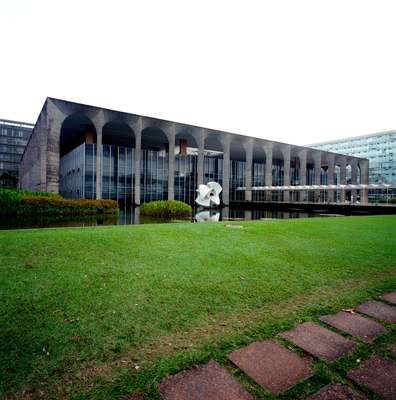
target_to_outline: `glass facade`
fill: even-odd
[[[283,186],[284,180],[284,172],[283,161],[275,160],[274,158],[272,165],[272,185],[275,186]],[[283,201],[283,197],[284,193],[281,191],[272,191],[272,201]]]
[[[96,199],[96,145],[83,143],[79,146],[61,158],[60,165],[60,194],[67,198],[79,198]],[[103,156],[102,163],[102,198],[122,201],[127,202],[132,198],[133,192],[133,170],[134,150],[131,148],[118,146],[104,145],[102,147]]]
[[[18,179],[18,170],[20,161],[25,148],[31,135],[34,125],[20,122],[5,120],[0,120],[0,186],[16,187]]]
[[[242,161],[230,160],[230,193],[229,197],[231,201],[245,200],[245,190],[236,190],[240,187],[246,187],[245,170],[245,166],[246,162]]]
[[[68,198],[77,198],[96,199],[96,145],[83,143],[61,158],[60,163],[60,187],[59,191],[62,196]]]
[[[166,200],[168,197],[168,154],[164,151],[146,150],[142,150],[141,155],[141,203],[159,200]]]
[[[92,199],[96,197],[96,145],[83,143],[62,157],[60,161],[60,194],[67,198],[85,198]],[[128,202],[134,199],[134,148],[111,145],[102,145],[102,198]],[[141,192],[141,203],[168,198],[168,153],[164,150],[159,151],[151,150],[141,150],[141,172],[140,176]],[[198,156],[194,154],[183,155],[179,154],[175,156],[174,194],[176,200],[180,200],[192,205],[195,201],[197,185],[197,168]],[[222,156],[204,156],[204,179],[206,183],[213,180],[222,183],[223,165]],[[239,170],[240,175],[244,177],[244,170]],[[244,181],[240,181],[242,187]]]
[[[175,167],[174,188],[174,192],[175,200],[179,200],[185,202],[189,204],[194,204],[196,196],[197,182],[197,165],[198,157],[195,155],[183,155],[179,154],[175,156]]]
[[[103,153],[102,180],[102,198],[106,199],[121,200],[125,202],[130,199],[132,199],[133,192],[133,175],[134,149],[129,147],[116,146],[112,145],[103,145],[102,148]]]
[[[135,175],[135,149],[130,147],[102,144],[102,189],[101,198],[106,199],[111,199],[127,203],[134,201]],[[92,199],[96,198],[96,144],[83,143],[62,157],[60,163],[60,195],[69,198],[85,198]],[[168,199],[168,153],[166,149],[160,150],[142,149],[140,160],[140,203],[158,200]],[[198,155],[194,153],[180,154],[175,154],[174,180],[174,199],[194,205],[198,183]],[[231,201],[245,201],[245,190],[237,190],[241,187],[246,187],[246,162],[239,160],[230,160],[230,187],[229,197]],[[215,181],[223,185],[223,156],[221,152],[206,152],[204,156],[204,183]],[[265,186],[265,161],[253,160],[252,171],[252,187]],[[314,201],[320,196],[321,201],[327,201],[327,192],[318,190],[305,193],[290,191],[289,199],[293,201],[301,201],[305,200]],[[283,161],[274,159],[272,166],[272,186],[284,186],[284,170]],[[291,159],[290,176],[290,185],[301,185],[299,161]],[[313,164],[307,164],[306,181],[308,185],[315,185],[315,170]],[[252,190],[252,201],[262,201],[271,199],[267,196],[265,191]],[[271,192],[272,201],[283,201],[285,196],[284,191],[275,191]],[[324,185],[328,184],[327,168],[323,167],[321,171],[320,184]],[[335,184],[340,182],[340,169],[335,166]],[[347,179],[351,180],[351,171],[347,172]]]
[[[396,131],[390,131],[381,133],[344,139],[335,141],[311,145],[312,148],[344,154],[369,159],[369,184],[387,184],[391,185],[389,192],[389,196],[396,196]],[[387,196],[385,190],[369,190],[369,200],[374,201]]]
[[[252,186],[254,187],[258,187],[265,186],[265,163],[263,162],[253,162],[252,179]],[[265,192],[263,191],[254,190],[253,192],[252,190],[252,200],[255,201],[264,201],[265,199]]]
[[[223,173],[223,159],[222,155],[204,155],[204,182],[205,184],[211,181],[215,181],[222,185]]]

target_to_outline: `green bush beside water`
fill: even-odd
[[[34,192],[23,190],[8,189],[0,188],[0,214],[13,215],[90,215],[99,213],[110,214],[118,214],[118,205],[116,201],[110,200],[97,200],[75,199],[65,199],[58,194],[43,192]]]
[[[143,215],[158,218],[166,218],[170,219],[175,218],[186,218],[191,216],[192,212],[192,207],[189,205],[183,202],[175,200],[160,200],[147,203],[143,203],[140,207],[140,211],[141,215]]]

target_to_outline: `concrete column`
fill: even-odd
[[[346,169],[347,161],[346,157],[342,157],[341,159],[340,157],[340,164],[339,162],[340,168],[340,177],[341,185],[345,185],[347,184],[346,177]],[[346,190],[345,189],[341,189],[340,194],[340,201],[341,203],[345,203],[345,194]]]
[[[227,135],[224,139],[223,144],[223,202],[225,205],[229,205],[229,199],[230,177],[230,151],[231,137]]]
[[[246,187],[245,194],[245,200],[248,201],[252,201],[252,175],[253,153],[253,141],[249,140],[245,148],[246,153],[245,172],[245,182]]]
[[[355,185],[357,184],[358,166],[357,161],[356,159],[352,159],[350,162],[351,168],[351,172],[352,184]]]
[[[307,171],[306,166],[307,168],[307,150],[303,149],[298,154],[299,159],[300,163],[299,178],[299,182],[301,186],[305,186],[307,181],[306,179]],[[300,194],[300,201],[304,202],[307,198],[306,191],[301,191]]]
[[[314,165],[315,185],[320,185],[321,179],[321,153],[317,151],[314,155]],[[320,202],[320,190],[315,190],[314,201],[315,202]]]
[[[101,199],[102,197],[102,160],[103,156],[102,145],[102,131],[104,123],[98,122],[95,125],[97,137],[96,138],[96,193],[96,199]]]
[[[329,154],[327,158],[328,162],[327,177],[327,184],[329,185],[333,185],[334,183],[334,176],[335,160],[335,156],[330,154]],[[330,189],[328,191],[328,202],[334,202],[334,190]]]
[[[357,185],[358,166],[357,161],[356,159],[351,159],[350,166],[351,164],[351,182],[353,185]],[[352,203],[356,203],[357,199],[357,191],[356,189],[352,189],[351,192],[352,199]]]
[[[137,206],[134,210],[134,224],[139,224],[140,222],[140,208],[138,207]]]
[[[272,171],[273,151],[273,147],[272,143],[269,143],[263,147],[266,155],[265,172],[265,186],[272,186]],[[270,201],[272,200],[272,193],[271,191],[267,191],[265,195],[265,200]]]
[[[168,140],[169,144],[168,151],[168,200],[174,200],[174,182],[175,160],[175,135],[176,137],[175,129],[174,125],[173,125],[168,134]]]
[[[41,148],[41,150],[45,150],[45,154],[40,154],[42,165],[40,176],[40,187],[48,192],[59,193],[59,170],[60,156],[59,152],[60,148],[59,141],[62,124],[61,117],[57,118],[48,118],[48,133],[45,144]],[[44,160],[46,164],[43,163]]]
[[[54,193],[59,193],[59,177],[60,155],[60,137],[62,124],[67,115],[54,104],[51,99],[47,99],[43,110],[45,117],[36,124],[35,133],[39,135],[38,139],[39,150],[39,154],[32,154],[32,158],[26,167],[30,176],[35,176],[34,184],[30,185],[31,189],[36,190],[42,190]],[[39,163],[39,169],[34,167]]]
[[[136,205],[140,205],[141,191],[141,153],[142,131],[142,120],[143,119],[139,118],[136,129],[135,136],[134,164],[134,202]]]
[[[368,185],[369,183],[369,160],[366,159],[364,160],[359,161],[361,177],[360,182],[361,184]],[[361,204],[368,204],[368,189],[362,189],[361,192]]]
[[[204,183],[204,152],[205,134],[203,130],[201,130],[200,134],[197,141],[198,141],[198,150],[197,171],[197,177],[198,185]]]
[[[285,145],[282,150],[283,158],[283,162],[284,176],[283,185],[286,186],[290,186],[291,181],[290,178],[290,157],[291,149],[289,145]],[[288,191],[284,191],[283,197],[283,201],[285,202],[289,202],[290,200],[290,192]]]

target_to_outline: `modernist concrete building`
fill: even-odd
[[[20,187],[26,189],[58,192],[66,197],[83,198],[110,198],[137,204],[156,199],[179,199],[193,204],[198,184],[214,180],[223,186],[222,203],[228,204],[235,200],[302,202],[300,201],[344,202],[346,198],[363,203],[367,202],[368,160],[324,151],[189,125],[90,106],[47,97],[35,126],[20,166]]]

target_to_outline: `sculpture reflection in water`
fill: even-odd
[[[218,222],[220,219],[220,212],[215,210],[205,210],[198,212],[194,217],[195,222]]]

